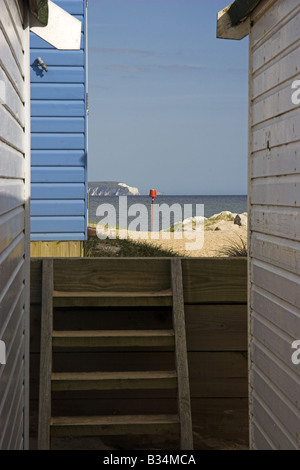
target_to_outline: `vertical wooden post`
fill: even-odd
[[[42,297],[41,320],[41,337],[40,360],[40,374],[39,405],[38,439],[38,450],[48,450],[50,447],[50,429],[51,407],[51,384],[52,362],[52,341],[53,319],[53,259],[44,259],[42,263]]]
[[[186,339],[184,305],[183,290],[182,275],[181,258],[175,258],[171,260],[171,271],[173,298],[173,323],[175,335],[175,345],[176,365],[178,380],[178,404],[180,424],[180,446],[181,450],[193,450],[193,439],[191,415],[190,394]]]

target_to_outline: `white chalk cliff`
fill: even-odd
[[[136,196],[140,195],[138,188],[130,186],[124,183],[116,182],[93,182],[89,183],[88,194],[91,196]]]

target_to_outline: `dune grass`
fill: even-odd
[[[233,257],[247,257],[248,253],[247,243],[243,238],[239,236],[239,238],[234,240],[232,239],[228,241],[228,245],[227,245],[218,251],[218,255],[220,256]]]
[[[165,249],[149,244],[145,241],[141,240],[121,239],[117,238],[115,240],[109,239],[101,240],[94,236],[90,236],[88,240],[84,244],[84,256],[87,257],[177,257],[181,256],[179,253],[171,249]]]

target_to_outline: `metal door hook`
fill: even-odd
[[[41,66],[44,71],[48,72],[48,69],[46,65],[42,59],[41,57],[37,57],[37,60],[38,62]]]

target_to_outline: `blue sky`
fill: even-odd
[[[216,13],[227,5],[226,0],[89,0],[89,90],[90,106],[89,129],[89,181],[120,181],[139,188],[144,195],[151,187],[166,194],[190,195],[217,194],[247,194],[247,139],[248,39],[233,41],[216,39]]]

